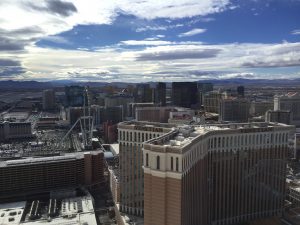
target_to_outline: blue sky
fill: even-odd
[[[162,1],[152,0],[100,0],[51,0],[35,1],[3,0],[0,4],[0,80],[52,80],[105,81],[109,82],[116,81],[132,82],[198,80],[216,78],[220,79],[231,78],[296,78],[300,76],[300,0],[166,0]]]

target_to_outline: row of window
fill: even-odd
[[[288,133],[260,133],[262,134],[257,134],[241,135],[226,137],[220,137],[210,138],[209,141],[209,149],[215,148],[234,147],[242,145],[259,145],[275,143],[280,143],[287,142],[288,140]]]
[[[158,137],[161,135],[157,133],[151,133],[149,132],[145,133],[137,132],[123,131],[119,131],[119,135],[118,138],[119,140],[135,142],[143,142],[149,140],[153,138]]]
[[[263,133],[261,134],[255,134],[243,135],[223,137],[216,137],[208,139],[208,147],[209,149],[218,148],[231,147],[235,147],[243,145],[261,145],[266,144],[287,142],[288,140],[288,133]],[[192,148],[188,153],[183,159],[183,170],[185,170],[195,162],[198,161],[201,156],[202,155],[206,145],[207,145],[207,141],[203,141],[202,144]]]
[[[193,162],[197,162],[202,156],[202,155],[207,153],[207,150],[205,146],[207,146],[207,141],[203,141],[202,144],[197,145],[199,146],[194,146],[183,158],[183,166],[182,170],[185,171],[189,165],[191,167],[193,164]],[[205,149],[205,153],[204,151]]]
[[[173,171],[175,170],[177,173],[179,170],[179,159],[178,157],[174,158],[176,157],[170,157],[170,170]],[[156,169],[159,170],[160,170],[161,167],[160,156],[156,156]],[[145,163],[146,167],[149,167],[149,155],[150,154],[146,153],[146,158]],[[174,160],[175,162],[175,168],[174,165]]]

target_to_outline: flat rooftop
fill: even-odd
[[[97,225],[93,204],[93,199],[89,196],[69,198],[63,199],[61,204],[61,208],[58,213],[55,217],[49,217],[47,208],[44,206],[39,210],[40,218],[35,219],[30,221],[29,217],[28,212],[26,213],[25,207],[30,207],[30,203],[29,206],[26,206],[26,202],[19,202],[3,204],[0,204],[0,225],[18,225],[22,224],[27,225],[37,225],[41,224],[54,225]],[[21,222],[22,216],[23,218]]]
[[[237,130],[241,130],[257,132],[270,130],[273,128],[280,127],[293,128],[293,126],[283,124],[275,123],[266,123],[240,123],[220,124],[204,125],[198,126],[184,125],[179,127],[174,131],[153,140],[148,141],[147,143],[157,145],[167,146],[182,147],[192,142],[192,140],[199,136],[200,136],[212,131],[224,131],[229,130],[233,131]]]
[[[0,204],[0,225],[16,225],[20,224],[21,220],[26,204],[26,202],[24,201],[22,202],[16,202],[10,203]]]
[[[11,113],[6,113],[3,117],[5,120],[15,118],[13,119],[20,120],[26,120],[29,116],[29,112],[9,112]]]
[[[166,123],[149,122],[145,121],[127,121],[123,122],[120,122],[118,125],[118,127],[122,128],[123,126],[135,128],[134,127],[146,128],[145,129],[153,127],[154,129],[155,127],[162,128],[172,128],[176,126],[177,125]]]
[[[66,161],[79,159],[84,157],[85,154],[95,154],[99,152],[100,151],[93,151],[89,152],[81,152],[67,153],[64,155],[59,156],[41,157],[31,157],[19,159],[3,161],[0,161],[0,167],[17,166],[32,164],[49,163],[53,162]]]
[[[119,144],[117,143],[113,144],[110,144],[112,151],[114,155],[119,155]]]

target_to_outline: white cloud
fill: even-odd
[[[46,40],[52,42],[62,44],[71,44],[71,42],[65,38],[60,36],[48,36],[44,38],[42,38],[42,40]]]
[[[144,26],[146,27],[141,27],[136,29],[136,32],[143,32],[149,30],[155,31],[162,30],[166,30],[170,28],[170,26]]]
[[[187,32],[179,34],[178,37],[188,37],[192,36],[206,32],[206,29],[194,28],[196,29],[193,29]]]
[[[172,25],[156,25],[140,27],[136,29],[136,32],[142,32],[150,30],[151,31],[164,31],[170,29],[181,27],[185,26],[183,25],[185,24],[176,24]]]
[[[165,1],[149,0],[144,1],[136,0],[118,0],[114,1],[108,0],[71,0],[61,4],[68,4],[65,10],[59,8],[60,5],[54,7],[50,4],[52,0],[41,0],[37,1],[29,0],[11,0],[2,2],[0,9],[0,27],[8,31],[35,26],[41,29],[40,36],[54,35],[64,31],[69,30],[74,26],[80,24],[110,24],[119,13],[130,14],[144,19],[167,18],[180,18],[196,16],[203,16],[220,12],[225,10],[230,4],[229,0],[178,0],[163,0]],[[162,30],[166,28],[157,26],[159,27],[146,27],[146,29]],[[56,2],[63,2],[65,1],[56,0]]]
[[[37,1],[33,0],[1,0],[0,15],[0,52],[7,51],[21,52],[28,49],[27,47],[33,46],[38,41],[42,39],[47,39],[52,41],[66,44],[69,41],[59,37],[59,33],[70,30],[75,26],[80,24],[84,25],[89,24],[112,24],[116,17],[120,14],[132,15],[141,19],[145,19],[149,20],[159,18],[171,19],[198,16],[204,16],[224,11],[231,5],[229,0],[184,0],[166,0],[162,1],[152,0],[147,0],[143,1],[137,0],[51,0],[41,0]],[[150,30],[164,30],[181,26],[183,24],[177,24],[166,26],[148,26],[136,29],[140,32]]]
[[[153,46],[158,45],[156,46],[164,45],[168,45],[172,44],[172,42],[166,41],[155,40],[151,40],[147,39],[149,40],[132,40],[122,41],[121,44],[132,46],[143,45],[149,45]]]
[[[206,79],[211,78],[230,78],[235,77],[258,78],[262,76],[252,71],[262,68],[266,71],[284,67],[300,67],[300,43],[262,44],[247,43],[243,44],[236,43],[234,44],[210,45],[187,43],[175,43],[172,45],[167,45],[147,46],[143,49],[132,49],[108,48],[100,49],[96,52],[76,50],[49,49],[34,47],[28,47],[28,52],[21,55],[17,58],[22,60],[21,68],[16,68],[16,71],[21,71],[26,72],[21,76],[14,76],[24,79],[50,80],[57,79],[95,80],[111,82],[116,81],[141,82],[144,76],[154,81],[159,80],[170,81]],[[15,60],[15,55],[6,54],[5,59]],[[260,78],[276,78],[277,74],[273,72],[269,77],[264,76]],[[288,73],[287,77],[297,77],[299,74]],[[278,70],[278,76],[282,77],[282,70]],[[12,74],[13,70],[6,73]]]
[[[189,41],[175,42],[159,40],[159,39],[155,37],[153,38],[147,38],[143,40],[130,40],[122,41],[117,45],[120,46],[124,45],[133,46],[157,46],[174,45],[200,45],[204,43],[202,42],[195,42]]]
[[[197,16],[208,16],[212,14],[221,12],[231,7],[230,0],[166,0],[162,1],[154,0],[68,0],[68,4],[64,4],[62,0],[47,0],[5,0],[1,0],[0,15],[0,58],[11,60],[17,60],[21,64],[14,70],[19,72],[14,77],[25,79],[68,79],[72,78],[80,80],[97,79],[108,81],[142,81],[142,78],[154,80],[185,80],[188,73],[194,77],[187,77],[193,79],[214,76],[216,71],[226,71],[227,76],[250,74],[252,68],[289,67],[300,66],[300,43],[262,44],[240,44],[206,45],[200,42],[174,42],[159,40],[165,35],[159,35],[143,40],[125,40],[116,46],[100,48],[93,52],[83,48],[72,50],[49,49],[35,47],[34,43],[42,38],[66,44],[68,40],[62,38],[57,34],[71,29],[78,24],[111,24],[120,13],[131,15],[148,20],[159,18],[173,19]],[[136,31],[157,30],[164,30],[181,26],[182,24],[169,24],[165,26],[149,26],[141,27]],[[181,37],[195,35],[206,31],[203,29],[197,29],[181,34]],[[9,70],[9,76],[13,75],[13,71]],[[299,30],[295,30],[293,34],[298,34]],[[127,46],[134,46],[130,48],[121,48]]]
[[[300,29],[296,29],[298,30],[294,30],[290,33],[292,34],[295,35],[300,35]]]
[[[118,0],[117,3],[120,9],[128,13],[136,16],[142,18],[150,19],[161,18],[169,18],[173,19],[180,18],[196,16],[204,16],[215,13],[218,13],[225,10],[230,4],[230,0],[184,0],[186,1],[178,0],[166,0],[162,1],[152,0],[143,1],[135,0]]]

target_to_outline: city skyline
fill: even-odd
[[[286,79],[300,77],[300,16],[298,12],[300,8],[300,0],[273,0],[263,1],[259,0],[243,1],[239,0],[171,1],[141,1],[137,0],[101,1],[94,0],[86,1],[63,1],[59,0],[37,1],[5,1],[0,2],[0,80],[35,80],[39,81],[62,80],[111,82],[144,82],[157,81],[168,82],[172,81],[239,78],[258,79]]]

